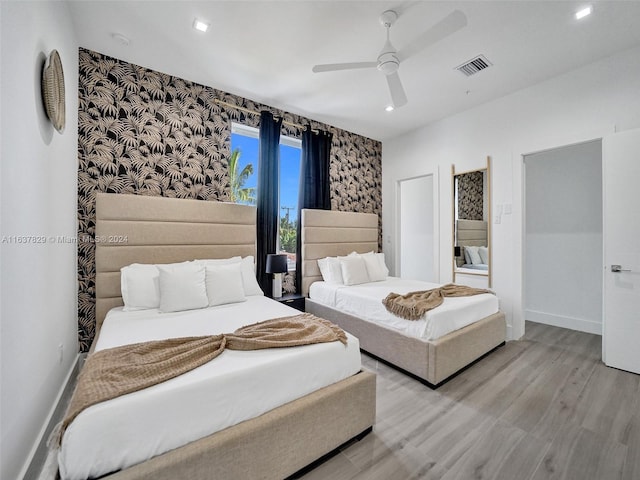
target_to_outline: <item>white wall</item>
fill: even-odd
[[[520,338],[524,332],[522,281],[523,260],[522,245],[522,155],[601,137],[614,131],[640,127],[640,46],[457,115],[439,121],[398,138],[383,143],[383,221],[384,249],[392,272],[395,266],[393,255],[396,236],[394,218],[396,210],[394,188],[397,180],[438,170],[442,172],[439,181],[440,203],[440,282],[451,281],[452,244],[451,213],[451,182],[448,173],[453,162],[458,171],[483,167],[487,155],[492,157],[492,208],[495,213],[498,205],[512,207],[512,214],[502,214],[500,223],[492,225],[493,243],[493,287],[500,299],[501,309],[506,312],[510,338]],[[469,77],[470,89],[473,92],[473,77]]]
[[[602,186],[602,145],[600,141],[593,141],[525,156],[525,245],[525,278],[524,287],[525,319],[597,334],[602,334],[603,276],[603,254],[602,219],[603,209]]]
[[[76,237],[78,50],[66,3],[54,1],[38,2],[4,2],[0,4],[1,40],[1,104],[0,153],[1,235],[3,239],[0,252],[1,274],[0,334],[1,338],[0,477],[7,480],[22,478],[43,429],[77,355],[76,244],[55,242],[50,236]],[[66,85],[66,129],[62,135],[54,131],[45,116],[40,93],[40,78],[45,56],[57,48],[62,60]],[[44,243],[11,243],[11,236],[44,236]],[[62,345],[63,355],[59,361],[59,345]]]
[[[411,278],[432,282],[436,281],[434,258],[434,194],[433,175],[429,175],[401,181],[398,186],[400,193],[400,277]]]

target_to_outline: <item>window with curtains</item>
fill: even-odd
[[[301,153],[301,140],[281,135],[280,140],[280,199],[278,249],[280,253],[286,253],[288,257],[288,266],[290,271],[294,271],[296,267],[297,213]],[[257,175],[259,144],[259,131],[255,128],[233,123],[231,137],[231,149],[232,153],[229,164],[229,173],[231,185],[231,202],[256,205]]]

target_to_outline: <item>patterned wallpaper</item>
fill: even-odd
[[[456,177],[458,184],[458,218],[472,220],[483,220],[483,171],[476,171],[458,175]]]
[[[219,201],[227,201],[230,187],[227,171],[230,152],[231,121],[258,128],[259,117],[217,104],[215,99],[256,111],[266,109],[290,122],[332,131],[333,135],[330,170],[331,182],[331,204],[333,210],[366,212],[381,215],[381,167],[382,147],[380,142],[254,102],[250,100],[119,60],[81,47],[79,54],[78,183],[78,325],[81,351],[87,351],[95,335],[95,259],[94,254],[95,192],[123,193]],[[284,124],[282,134],[300,139],[301,129]],[[283,283],[285,291],[293,291],[293,276],[286,276]]]

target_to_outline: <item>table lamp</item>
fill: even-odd
[[[282,273],[286,273],[288,271],[287,262],[287,254],[268,254],[266,264],[266,273],[274,275],[272,293],[273,298],[280,298],[282,295]]]

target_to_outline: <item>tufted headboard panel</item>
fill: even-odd
[[[355,251],[359,253],[364,253],[378,250],[378,215],[370,213],[360,213],[323,210],[303,209],[302,214],[301,234],[302,256],[302,294],[307,295],[311,284],[322,279],[316,260],[329,256],[343,256]]]
[[[96,266],[96,332],[109,309],[123,304],[120,286],[120,268],[133,263],[161,264],[178,262],[200,258],[226,258],[238,255],[243,256],[256,255],[256,207],[212,201],[133,195],[98,193],[96,197],[96,226],[95,230],[96,246],[95,258]]]

